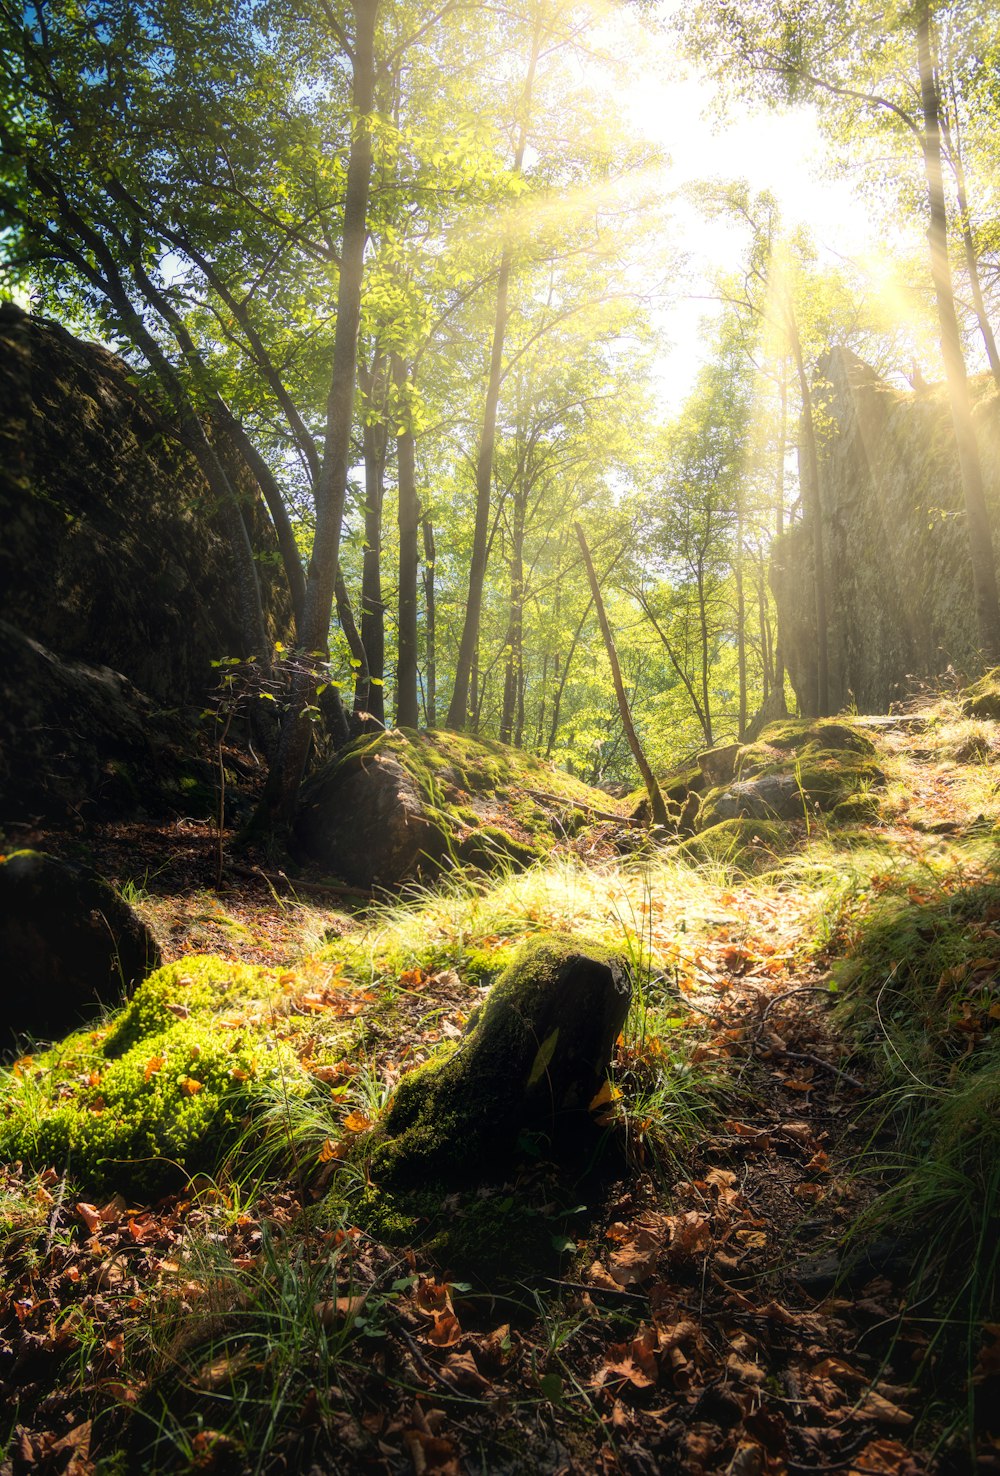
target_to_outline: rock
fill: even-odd
[[[4,964],[0,1002],[0,1039],[5,1044],[18,1034],[52,1040],[99,1014],[103,1005],[115,1005],[159,963],[159,949],[147,927],[111,886],[95,874],[39,852],[21,850],[0,860],[0,955]]]
[[[933,679],[949,667],[972,672],[981,669],[970,552],[959,465],[946,388],[942,383],[915,394],[892,387],[849,350],[836,346],[816,367],[816,400],[825,428],[820,447],[820,481],[826,582],[829,704],[834,710],[854,703],[861,712],[884,713],[920,679]],[[772,547],[770,578],[778,615],[778,642],[802,713],[817,713],[817,650],[813,514],[811,508]],[[1000,420],[996,388],[988,374],[969,380],[992,532],[997,536],[1000,480]]]
[[[440,731],[427,732],[403,728],[362,737],[323,766],[303,786],[295,834],[300,850],[353,885],[386,887],[460,863],[487,871],[526,867],[549,853],[557,836],[579,829],[597,809],[603,814],[608,803],[603,794],[532,756],[498,743]]]
[[[698,756],[698,764],[709,786],[716,786],[729,783],[734,778],[736,761],[741,747],[740,743],[731,743],[702,752]]]
[[[191,807],[185,785],[213,786],[212,768],[191,751],[195,742],[192,730],[177,718],[163,714],[121,674],[110,669],[64,659],[0,619],[0,795],[4,796],[4,819],[85,814],[89,806],[98,806],[103,815]]]
[[[988,672],[976,683],[967,689],[961,696],[961,709],[968,718],[994,720],[1000,719],[1000,667]]]
[[[778,772],[735,783],[706,802],[706,811],[712,815],[712,823],[745,818],[790,820],[802,818],[807,804],[795,775]]]
[[[555,1152],[592,1131],[588,1107],[604,1082],[610,1056],[631,1002],[632,980],[626,957],[561,935],[548,935],[525,945],[492,988],[473,1027],[452,1055],[417,1069],[402,1080],[381,1121],[367,1140],[371,1175],[377,1183],[408,1185],[493,1178],[507,1170],[522,1132],[537,1134]]]
[[[66,807],[66,784],[91,783],[95,748],[103,772],[114,719],[101,720],[98,689],[112,672],[115,708],[137,706],[153,742],[169,721],[161,710],[200,712],[219,677],[212,661],[243,654],[235,610],[232,561],[211,493],[195,461],[182,447],[176,429],[145,403],[125,362],[97,345],[82,343],[56,324],[29,316],[10,303],[0,306],[0,619],[33,643],[19,651],[20,678],[4,673],[0,738],[7,751],[7,779],[0,772],[0,813],[24,808],[19,765],[10,764],[11,735],[45,723],[44,752],[33,782],[33,812],[45,815],[49,757],[55,757],[53,810]],[[270,523],[252,483],[220,441],[219,451],[230,464],[255,549],[265,617],[274,636],[290,641],[291,609]],[[78,707],[53,733],[49,717],[56,661],[65,669],[56,682],[84,693]],[[145,792],[152,774],[137,763],[143,744],[133,742],[132,722],[126,720],[123,739],[138,788]],[[193,759],[197,752],[189,734],[186,749]]]
[[[303,787],[300,811],[295,830],[296,840],[310,856],[352,885],[363,887],[391,886],[439,861],[446,849],[443,830],[430,819],[417,780],[396,758],[363,741],[319,770]]]

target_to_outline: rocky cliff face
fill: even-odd
[[[0,665],[0,817],[26,811],[35,814],[143,791],[150,752],[178,746],[176,717],[157,724],[157,711],[202,707],[215,679],[212,661],[241,652],[229,551],[218,529],[209,488],[172,428],[141,401],[126,363],[98,346],[81,343],[60,327],[5,304],[0,307],[0,625],[5,655]],[[244,512],[259,558],[263,602],[275,635],[288,632],[288,604],[267,518],[247,487]]]
[[[931,677],[951,666],[970,673],[978,666],[972,579],[957,458],[944,385],[904,393],[888,385],[850,351],[837,347],[820,367],[819,378],[826,383],[820,406],[820,490],[825,542],[831,711],[853,704],[862,712],[883,712],[905,691],[909,677]],[[804,715],[816,715],[816,629],[812,527],[804,518],[774,546],[770,579],[777,603],[779,634],[789,674]],[[976,422],[995,531],[1000,536],[1000,402],[990,382],[973,383]]]

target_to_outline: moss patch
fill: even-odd
[[[785,823],[751,819],[731,819],[712,825],[679,845],[680,852],[696,861],[728,864],[738,871],[747,874],[769,869],[777,859],[795,848],[796,840]]]
[[[964,692],[961,701],[962,709],[966,716],[974,718],[995,720],[1000,719],[1000,668],[994,668]]]
[[[65,1168],[94,1191],[121,1191],[133,1196],[151,1195],[181,1181],[186,1173],[211,1172],[226,1158],[257,1098],[279,1087],[304,1092],[309,1079],[290,1047],[259,1024],[259,1011],[283,992],[277,972],[210,957],[194,957],[158,970],[141,985],[109,1030],[80,1031],[42,1055],[19,1062],[0,1089],[0,1157],[19,1158],[35,1166]]]

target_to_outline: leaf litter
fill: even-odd
[[[738,1085],[728,1107],[669,1167],[645,1154],[591,1206],[585,1228],[563,1238],[559,1273],[517,1300],[456,1279],[420,1243],[388,1245],[353,1224],[325,1228],[314,1214],[351,1138],[371,1125],[369,1109],[354,1104],[341,1118],[340,1136],[319,1141],[312,1172],[250,1198],[206,1181],[150,1205],[75,1200],[55,1170],[3,1169],[4,1202],[22,1206],[4,1240],[0,1311],[0,1395],[12,1433],[2,1476],[96,1476],[111,1452],[155,1449],[163,1469],[217,1472],[312,1470],[451,1475],[466,1472],[725,1472],[732,1476],[832,1471],[897,1476],[950,1467],[912,1441],[921,1408],[912,1378],[927,1337],[905,1314],[905,1289],[881,1270],[847,1288],[801,1269],[834,1245],[861,1209],[864,1193],[850,1172],[862,1145],[853,1120],[865,1086],[838,1072],[839,1046],[816,998],[821,972],[800,955],[805,904],[759,887],[721,891],[693,932],[677,935],[677,918],[650,900],[645,921],[669,961],[679,1028],[691,1032],[693,1058],[718,1063]],[[312,1328],[264,1459],[226,1418],[274,1386],[276,1354],[262,1342],[264,1287],[279,1274],[275,1246],[295,1261],[305,1291],[296,1315]],[[401,970],[397,1034],[381,1065],[389,1079],[462,1027],[478,996],[452,971]],[[284,964],[302,920],[280,915],[256,876],[229,885],[224,904],[248,937],[225,940],[235,957]],[[289,971],[289,1016],[366,1023],[379,1000],[297,965]],[[204,920],[185,912],[184,895],[171,898],[170,949],[203,945]],[[316,1081],[333,1093],[351,1088],[361,1068],[350,1056],[311,1065]],[[637,1046],[619,1042],[618,1081],[663,1050],[656,1037]],[[1000,1368],[1000,1325],[985,1342],[976,1377],[994,1380]],[[175,1406],[173,1435],[155,1437],[165,1401]],[[611,1090],[595,1107],[613,1121],[622,1104]],[[985,1443],[982,1469],[1000,1469],[996,1448]],[[346,914],[322,913],[325,926],[351,928]],[[523,1176],[496,1191],[517,1198],[527,1182]],[[773,999],[802,989],[769,1014]]]

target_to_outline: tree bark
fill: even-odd
[[[502,379],[502,365],[508,313],[507,305],[514,251],[508,241],[502,249],[499,267],[490,362],[476,470],[476,508],[465,619],[456,660],[455,681],[447,718],[447,727],[455,731],[463,731],[470,720],[470,687],[473,706],[477,706],[472,673],[479,636],[487,561],[496,425]],[[521,118],[513,172],[519,175],[523,166],[534,81],[542,39],[541,17],[536,19],[521,108]]]
[[[616,649],[584,531],[578,522],[574,527],[583,554],[593,601],[598,617],[608,657],[622,724],[649,796],[653,825],[667,826],[668,821],[666,807],[656,779],[644,753],[634,727],[625,691]]]
[[[355,714],[368,726],[384,726],[385,629],[381,579],[382,522],[387,434],[383,419],[363,426],[363,440],[365,475],[365,542],[362,569],[361,612],[361,642],[364,648],[367,670],[364,682],[359,671],[355,687]],[[377,392],[376,376],[372,374],[372,389]]]
[[[817,671],[816,716],[829,716],[828,619],[826,589],[825,546],[819,462],[811,393],[797,323],[791,302],[786,298],[785,317],[796,368],[802,406],[802,425],[806,456],[805,475],[802,480],[803,494],[811,513],[813,550],[815,569],[815,605],[817,629]]]
[[[430,728],[436,727],[436,608],[435,575],[436,550],[433,525],[428,515],[424,514],[422,522],[424,557],[425,638],[426,654],[425,707],[426,726]]]
[[[973,424],[965,363],[961,344],[947,244],[947,221],[941,157],[940,103],[932,47],[929,0],[919,0],[916,12],[916,34],[923,124],[922,145],[929,211],[928,239],[952,422],[956,440],[963,489],[975,595],[979,641],[985,660],[993,665],[1000,660],[1000,614],[992,535],[985,499],[980,458]]]
[[[404,428],[397,436],[399,561],[398,632],[396,687],[396,726],[415,728],[419,725],[417,611],[419,504],[416,485],[415,438],[409,423],[409,409],[401,402],[408,378],[406,366],[398,355],[393,355],[393,377],[401,397],[400,414]]]

